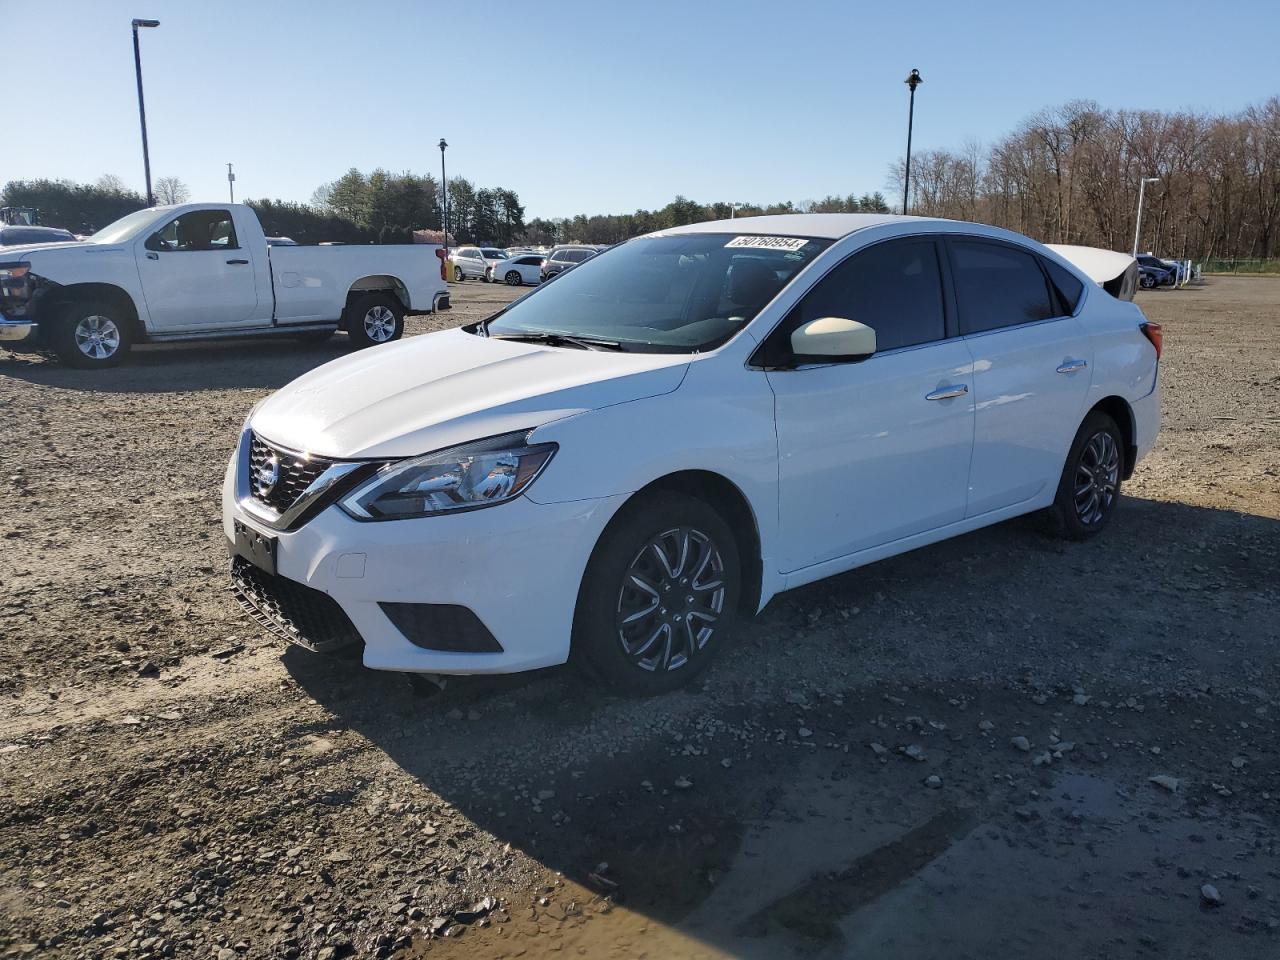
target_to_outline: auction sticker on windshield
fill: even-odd
[[[795,251],[802,249],[810,240],[802,238],[781,237],[769,236],[738,236],[725,244],[726,247],[737,248],[762,248]]]

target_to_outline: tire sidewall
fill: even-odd
[[[67,304],[60,308],[52,337],[52,345],[55,352],[63,362],[69,366],[81,369],[105,369],[117,366],[125,359],[133,344],[133,326],[122,310],[107,301],[85,300]],[[119,332],[120,342],[115,352],[108,358],[99,359],[88,356],[79,349],[75,337],[76,327],[83,319],[97,314],[111,320]]]
[[[1099,411],[1094,411],[1085,418],[1074,439],[1064,467],[1052,510],[1056,529],[1059,534],[1073,540],[1085,540],[1097,535],[1108,527],[1119,504],[1123,483],[1125,448],[1124,438],[1118,426],[1110,416]],[[1100,520],[1094,524],[1086,525],[1079,519],[1074,500],[1075,474],[1082,453],[1088,441],[1101,430],[1107,430],[1116,444],[1121,460],[1113,501]]]
[[[371,294],[355,299],[349,308],[350,312],[346,326],[351,343],[359,349],[398,341],[404,334],[404,308],[398,299],[388,294]],[[395,318],[395,330],[391,338],[385,341],[375,341],[368,336],[364,327],[364,317],[374,306],[383,306],[390,310]]]
[[[574,620],[571,659],[621,693],[640,696],[660,694],[688,684],[709,667],[735,625],[742,587],[742,565],[734,533],[718,512],[703,500],[677,492],[663,491],[636,498],[624,507],[606,528],[591,556],[580,589]],[[706,533],[718,547],[725,570],[726,592],[722,614],[709,641],[687,664],[673,671],[652,674],[633,665],[623,651],[616,632],[617,601],[625,573],[645,542],[663,530],[680,525],[694,526]]]

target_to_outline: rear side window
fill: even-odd
[[[825,317],[839,317],[863,323],[877,331],[877,352],[942,340],[945,336],[945,322],[937,247],[931,239],[906,239],[880,243],[856,254],[833,269],[804,298],[788,319],[786,335],[806,322]]]
[[[515,262],[519,265],[539,265],[541,262],[541,258],[529,256],[525,256]]]
[[[575,263],[581,263],[593,255],[590,251],[576,250],[567,251],[561,255],[560,259]]]
[[[965,335],[1052,318],[1060,315],[1050,286],[1036,256],[1027,251],[1003,244],[968,240],[952,240],[951,244],[954,285],[959,307],[960,334]]]
[[[1084,288],[1083,283],[1073,274],[1058,264],[1041,257],[1041,263],[1048,274],[1055,291],[1059,298],[1061,315],[1068,316],[1074,314]]]

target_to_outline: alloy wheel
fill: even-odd
[[[379,304],[372,307],[365,314],[363,324],[365,332],[369,340],[376,343],[383,343],[393,338],[395,332],[396,322],[395,314],[387,307]]]
[[[521,282],[521,278],[518,272],[513,270],[507,273],[505,278],[507,285],[518,286]]]
[[[83,318],[77,323],[74,332],[76,346],[84,356],[97,360],[104,360],[110,358],[118,351],[121,341],[120,329],[111,318],[95,314]]]
[[[687,665],[711,640],[723,612],[725,599],[724,562],[719,548],[707,534],[693,527],[683,526],[662,531],[642,546],[626,570],[616,606],[616,630],[623,652],[634,666],[650,672],[669,672]]]
[[[1081,451],[1075,471],[1074,503],[1078,518],[1083,525],[1090,526],[1099,523],[1106,515],[1114,503],[1118,487],[1120,466],[1120,451],[1113,435],[1109,431],[1103,430],[1092,435]]]

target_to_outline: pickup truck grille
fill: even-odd
[[[281,513],[292,507],[310,484],[332,465],[333,461],[325,458],[305,455],[275,447],[253,434],[250,441],[249,485],[254,499]]]

